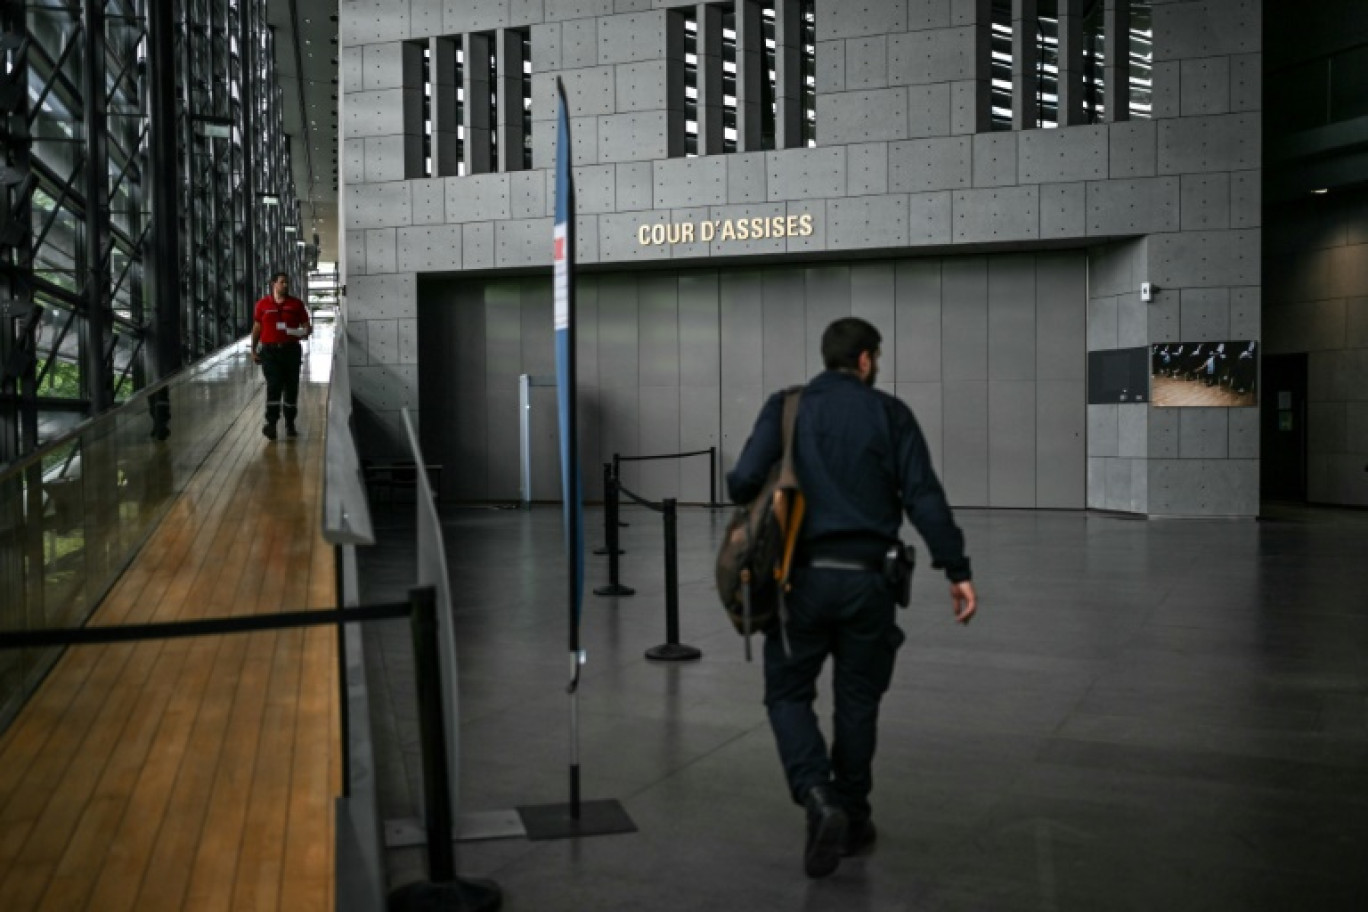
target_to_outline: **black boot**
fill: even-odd
[[[861,818],[850,818],[846,838],[841,848],[842,857],[847,857],[865,854],[872,850],[876,837],[876,828],[868,816]]]
[[[804,857],[804,870],[809,877],[818,878],[828,876],[836,870],[840,862],[843,846],[847,839],[848,821],[846,813],[828,786],[820,785],[809,789],[804,801],[808,819],[807,839]]]

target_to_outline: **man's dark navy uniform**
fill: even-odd
[[[875,839],[869,799],[880,702],[889,685],[903,633],[896,624],[895,592],[884,571],[885,555],[897,540],[905,513],[930,549],[933,565],[947,573],[955,619],[967,624],[977,606],[963,539],[932,466],[926,442],[908,406],[874,387],[881,336],[872,325],[855,317],[834,321],[822,335],[822,353],[826,369],[803,389],[795,424],[792,459],[806,502],[783,632],[777,623],[765,632],[765,701],[792,796],[809,814],[804,870],[814,878],[832,873],[842,857],[870,847]],[[757,496],[771,469],[782,457],[782,392],[767,400],[734,470],[726,478],[734,502],[747,502]],[[833,737],[829,751],[813,708],[818,677],[827,655],[835,657]]]

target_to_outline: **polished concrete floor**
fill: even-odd
[[[665,639],[660,516],[635,507],[624,512],[622,581],[638,590],[630,599],[585,598],[582,638],[589,655],[581,690],[581,759],[586,799],[618,799],[640,829],[632,834],[533,842],[521,838],[459,844],[458,870],[500,882],[507,910],[1131,910],[1365,909],[1368,894],[1368,513],[1273,507],[1260,522],[1148,521],[1073,512],[961,511],[983,604],[968,629],[953,624],[944,581],[922,568],[902,624],[908,635],[883,712],[874,801],[880,841],[871,857],[847,860],[830,879],[812,882],[801,873],[802,815],[788,800],[762,707],[760,665],[748,664],[710,589],[711,559],[724,516],[698,507],[681,511],[679,556],[682,641],[704,651],[701,661],[680,665],[651,664],[642,653]],[[559,511],[443,508],[461,662],[462,811],[498,810],[566,800],[569,718],[564,580]],[[407,628],[389,623],[371,627],[368,644],[385,818],[414,817],[421,789]],[[360,555],[367,599],[402,597],[413,575],[411,505],[377,514],[383,541]],[[420,849],[389,854],[393,885],[423,877]],[[606,557],[590,557],[589,586],[606,581]],[[589,510],[590,543],[601,542],[601,512]]]

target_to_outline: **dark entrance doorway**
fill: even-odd
[[[1262,367],[1261,394],[1261,497],[1265,500],[1305,502],[1307,489],[1307,426],[1308,355],[1300,354],[1264,356]]]

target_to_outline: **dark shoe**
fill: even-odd
[[[294,438],[298,437],[298,432],[294,422],[286,422],[286,435],[291,438]]]
[[[275,423],[271,422],[263,424],[262,432],[264,436],[273,441],[277,439],[277,432]]]
[[[846,857],[864,854],[871,851],[876,840],[876,829],[871,819],[867,817],[860,820],[851,820],[848,827],[846,837],[841,848],[841,856]]]
[[[804,802],[808,817],[808,832],[804,858],[804,870],[809,877],[816,878],[826,877],[835,871],[839,865],[842,853],[842,847],[847,838],[848,820],[846,813],[827,786],[816,786],[808,791]]]

